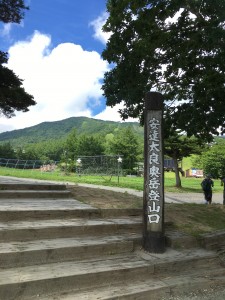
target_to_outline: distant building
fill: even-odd
[[[185,171],[185,176],[188,177],[202,178],[203,176],[203,170],[194,168],[190,169],[189,169]]]

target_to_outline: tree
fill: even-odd
[[[175,129],[181,129],[189,136],[194,136],[211,140],[213,135],[218,134],[218,128],[225,132],[224,96],[225,92],[225,32],[224,28],[225,22],[225,1],[199,0],[131,0],[107,0],[107,7],[109,16],[103,28],[105,32],[112,32],[102,56],[114,67],[109,71],[105,73],[103,85],[104,96],[106,97],[108,106],[114,106],[122,101],[126,104],[120,111],[122,118],[137,117],[143,122],[143,110],[145,93],[152,90],[156,90],[164,94],[165,104],[164,116],[168,127],[174,126]]]
[[[11,70],[4,65],[8,62],[7,53],[0,51],[0,115],[3,115],[7,117],[12,117],[15,111],[27,112],[29,106],[37,104],[33,99],[33,96],[27,93],[22,86],[23,81]],[[24,16],[24,10],[29,8],[24,5],[24,0],[2,0],[0,3],[0,21],[7,23],[20,23]]]
[[[91,156],[102,155],[104,152],[104,148],[102,143],[99,137],[97,138],[93,136],[81,135],[80,137],[79,135],[77,151],[78,155],[85,156]]]
[[[11,159],[9,158],[14,158],[15,154],[14,155],[14,150],[11,144],[9,143],[11,142],[6,142],[8,143],[1,144],[0,147],[0,157],[2,158]]]
[[[225,140],[223,139],[217,139],[215,144],[210,145],[208,149],[208,151],[204,151],[202,154],[200,159],[202,164],[203,169],[205,174],[210,174],[212,177],[217,178],[221,178],[225,176]]]
[[[123,168],[128,170],[131,171],[135,166],[136,161],[137,163],[138,149],[138,143],[137,138],[130,127],[128,127],[118,131],[113,140],[111,143],[111,153],[115,154],[116,155],[121,155],[123,156],[123,160],[122,164]]]
[[[48,141],[44,141],[37,143],[33,143],[25,145],[24,150],[25,148],[27,159],[46,160],[60,161],[64,148],[64,143],[65,141],[61,139],[54,139],[56,140],[49,139]]]
[[[74,160],[75,156],[78,155],[78,139],[77,132],[76,128],[73,128],[69,134],[66,140],[65,145],[65,151],[64,155],[66,156],[66,159],[70,159]]]
[[[183,171],[184,170],[179,170],[179,166],[178,162],[181,161],[184,157],[188,157],[192,154],[200,154],[203,150],[203,145],[200,140],[197,139],[193,137],[191,138],[185,137],[187,136],[179,135],[178,133],[171,131],[168,138],[166,140],[165,138],[164,147],[164,153],[169,156],[173,159],[175,172],[176,182],[176,187],[181,187],[181,181],[179,171]]]
[[[111,153],[111,146],[113,142],[114,138],[114,134],[113,133],[109,133],[105,135],[104,146],[105,150],[105,154],[110,155]]]

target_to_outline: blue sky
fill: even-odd
[[[0,132],[29,127],[45,121],[55,121],[74,116],[85,116],[105,120],[112,120],[117,121],[121,120],[118,113],[119,106],[111,108],[105,106],[105,100],[102,96],[101,84],[105,72],[109,69],[109,65],[101,58],[101,54],[109,35],[102,32],[101,28],[106,17],[106,0],[30,0],[26,2],[31,10],[25,12],[25,16],[21,24],[0,24],[1,49],[9,53],[8,67],[14,71],[23,81],[24,89],[33,96],[38,105],[31,107],[28,113],[16,113],[15,117],[8,119],[1,116],[0,125]]]

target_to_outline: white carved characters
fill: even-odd
[[[149,179],[148,186],[149,184],[148,205],[148,219],[149,223],[159,223],[160,219],[160,213],[161,209],[160,202],[160,185],[161,187],[160,178],[161,174],[160,167],[160,159],[159,161],[160,155],[160,121],[155,118],[150,119],[148,124],[149,128],[149,135],[148,152],[149,158],[148,156],[149,162]]]

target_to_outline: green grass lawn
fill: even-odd
[[[23,170],[0,167],[0,176],[12,176],[22,178],[29,178],[45,180],[49,180],[66,182],[81,183],[95,184],[96,185],[124,187],[133,189],[138,190],[143,190],[143,177],[122,177],[112,176],[83,175],[79,176],[73,173],[66,174],[62,172],[58,171],[50,172],[42,172],[39,170]],[[168,192],[197,192],[201,193],[202,192],[200,184],[202,180],[201,178],[187,178],[183,177],[181,178],[182,184],[182,188],[175,188],[175,174],[172,172],[165,172],[165,191]],[[220,180],[214,180],[214,192],[222,192],[223,187],[220,186]]]

